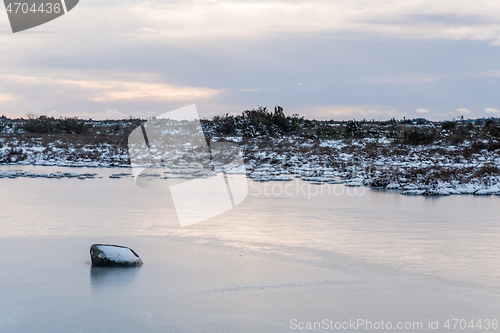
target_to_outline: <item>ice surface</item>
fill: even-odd
[[[223,332],[227,333],[282,332],[293,332],[289,325],[292,319],[303,321],[317,321],[325,318],[338,321],[361,318],[373,321],[420,321],[426,325],[429,319],[445,322],[446,318],[497,318],[500,301],[498,294],[485,292],[478,289],[420,276],[411,276],[350,261],[336,255],[330,258],[338,264],[327,267],[316,262],[293,259],[284,260],[239,249],[187,242],[172,238],[135,237],[131,239],[114,239],[123,243],[132,243],[144,250],[152,264],[138,269],[127,269],[89,266],[84,264],[89,238],[53,238],[35,237],[31,238],[9,238],[0,242],[0,252],[13,251],[10,258],[0,257],[0,265],[10,268],[2,272],[0,283],[2,294],[0,301],[0,332],[7,333],[43,332],[49,333],[88,332],[156,333],[161,332]],[[434,332],[426,326],[418,332]],[[32,246],[44,250],[33,253]]]
[[[0,259],[0,333],[48,332],[145,332],[290,332],[289,322],[293,318],[305,321],[328,319],[339,320],[363,318],[375,321],[424,321],[439,319],[442,324],[448,318],[498,318],[500,278],[498,209],[500,198],[496,196],[451,196],[441,197],[401,196],[392,192],[328,185],[310,187],[298,178],[286,183],[249,183],[250,196],[238,207],[211,220],[185,228],[179,228],[172,198],[163,191],[138,189],[130,176],[116,181],[107,177],[118,169],[98,169],[102,180],[81,182],[74,179],[3,179],[0,195],[0,251],[5,254]],[[139,251],[149,264],[138,269],[94,267],[84,264],[88,259],[88,245],[94,242],[124,244]],[[27,168],[23,171],[49,174],[58,168]],[[279,189],[293,189],[291,197]],[[308,168],[307,172],[325,172],[321,169]],[[475,191],[480,188],[471,186],[468,190]]]

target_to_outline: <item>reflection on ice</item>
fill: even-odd
[[[90,272],[91,283],[92,287],[96,287],[107,286],[113,285],[114,287],[118,286],[122,286],[130,284],[137,276],[140,270],[140,267],[91,267]]]

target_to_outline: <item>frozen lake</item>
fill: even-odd
[[[0,266],[0,332],[291,332],[291,320],[304,323],[327,319],[344,321],[362,318],[377,321],[422,322],[426,332],[429,320],[438,320],[441,327],[448,319],[486,320],[500,319],[500,240],[499,197],[457,196],[431,198],[336,185],[313,185],[297,180],[291,182],[249,183],[250,194],[245,201],[234,209],[208,221],[180,228],[169,191],[136,187],[133,178],[110,179],[108,175],[129,171],[125,169],[104,169],[1,166],[0,171],[18,170],[48,173],[57,171],[82,173],[93,172],[104,178],[88,179],[0,179]],[[90,267],[88,250],[92,243],[114,243],[133,247],[146,264],[138,269],[98,269]]]

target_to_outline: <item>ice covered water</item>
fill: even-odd
[[[347,188],[340,184],[316,186],[295,180],[287,183],[249,183],[250,194],[241,206],[198,225],[185,228],[179,227],[175,210],[167,186],[163,189],[144,189],[134,185],[133,178],[109,179],[108,175],[122,173],[124,169],[72,169],[40,167],[28,167],[48,174],[55,171],[96,172],[103,179],[0,179],[1,189],[0,233],[5,237],[98,235],[129,236],[177,236],[191,239],[196,242],[220,242],[270,253],[296,249],[304,256],[307,251],[326,251],[411,272],[426,273],[459,281],[500,286],[500,262],[498,258],[500,247],[500,220],[498,216],[500,197],[458,196],[432,198],[400,195],[396,192],[371,190],[366,188]],[[329,256],[314,255],[318,261]]]
[[[97,178],[81,180],[74,178],[51,179],[37,178],[0,179],[0,232],[1,236],[0,309],[0,332],[26,332],[34,327],[40,332],[65,332],[72,329],[133,332],[198,331],[290,331],[288,320],[297,315],[314,320],[326,315],[348,318],[365,315],[375,319],[385,317],[427,321],[429,316],[469,315],[475,318],[494,314],[500,282],[500,225],[498,217],[499,197],[454,196],[437,198],[409,197],[390,192],[346,187],[340,184],[310,185],[297,181],[266,183],[249,182],[249,196],[236,208],[202,223],[180,229],[168,189],[146,189],[136,186],[133,177],[113,179],[108,176],[128,171],[123,169],[71,169],[40,167],[24,167],[26,171],[50,174],[55,171],[80,173],[95,172]],[[130,246],[139,252],[146,265],[138,270],[93,270],[88,264],[88,247],[93,243],[114,243]],[[21,168],[18,166],[4,166],[2,170]],[[345,306],[341,307],[334,299],[341,299]]]

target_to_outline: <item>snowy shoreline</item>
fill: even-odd
[[[346,165],[342,167],[329,167],[321,166],[321,160],[317,157],[317,164],[310,163],[282,168],[279,164],[266,163],[258,164],[251,160],[245,164],[247,178],[255,182],[288,182],[294,179],[299,179],[312,185],[333,185],[342,184],[348,187],[358,187],[363,186],[381,189],[396,190],[405,195],[425,195],[429,196],[464,195],[500,195],[500,179],[492,176],[487,179],[491,182],[486,184],[485,179],[473,178],[468,182],[450,182],[438,181],[432,184],[426,184],[421,181],[412,181],[403,176],[415,169],[424,167],[426,163],[407,165],[394,161],[388,165]],[[126,164],[111,165],[106,163],[96,162],[57,163],[52,161],[32,163],[23,162],[21,163],[7,163],[0,164],[0,179],[7,178],[38,178],[59,179],[63,178],[86,179],[102,178],[95,172],[68,172],[58,171],[49,173],[18,170],[5,171],[1,168],[7,166],[11,168],[27,166],[69,168],[86,168],[103,169],[115,168],[130,169],[126,172],[114,173],[106,177],[117,179],[128,177],[132,177],[132,168]],[[179,166],[170,169],[166,168],[148,169],[157,171],[143,174],[142,177],[164,179],[173,178],[186,179],[199,178],[201,170],[189,168],[181,162]],[[438,168],[447,169],[454,167],[458,169],[471,168],[467,165],[463,166],[442,165]],[[239,170],[225,168],[226,174],[244,174]],[[476,164],[476,170],[486,165]],[[380,185],[381,179],[386,181],[385,185]],[[212,176],[204,172],[203,177]]]
[[[263,109],[246,111],[240,116],[216,116],[211,120],[205,119],[201,122],[207,142],[234,142],[241,148],[246,170],[233,170],[229,167],[224,168],[226,173],[246,173],[248,178],[258,182],[281,182],[298,178],[315,185],[343,183],[347,186],[368,186],[374,188],[397,190],[406,195],[453,195],[464,194],[487,195],[500,194],[500,121],[496,119],[485,119],[439,122],[429,122],[424,120],[356,121],[319,121],[284,115],[278,106],[274,112]],[[75,119],[57,119],[41,117],[29,120],[1,118],[0,145],[0,166],[34,166],[88,168],[131,168],[127,145],[129,134],[145,120],[135,119],[96,121]],[[208,168],[204,173],[186,167],[191,162],[197,162],[188,152],[181,152],[172,159],[174,172],[158,175],[164,178],[193,178],[210,175]],[[91,177],[75,173],[66,176],[58,174],[38,175],[0,172],[0,178],[33,177],[60,178],[64,177],[85,179]],[[159,161],[164,158],[158,146],[150,149],[151,159]],[[118,173],[113,178],[124,177]]]

